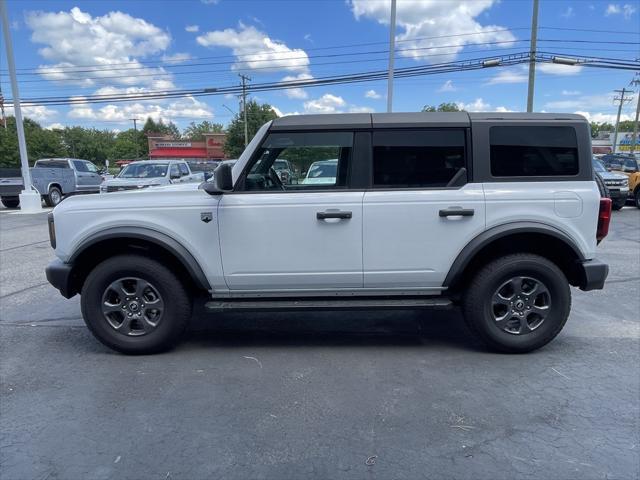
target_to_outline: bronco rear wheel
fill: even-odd
[[[84,320],[90,330],[102,343],[115,350],[129,354],[149,354],[169,349],[179,340],[191,316],[191,301],[183,284],[172,272],[157,261],[138,255],[123,255],[111,258],[99,264],[89,275],[82,290],[81,304]]]
[[[472,331],[476,334],[492,349],[503,352],[520,353],[531,351],[543,346],[552,340],[562,329],[569,315],[571,299],[568,281],[561,270],[546,258],[531,254],[513,254],[495,260],[484,266],[471,281],[463,300],[463,309],[465,320]]]

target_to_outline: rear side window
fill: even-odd
[[[189,175],[189,171],[186,164],[180,163],[179,166],[180,174],[183,176]]]
[[[465,165],[465,139],[464,130],[420,130],[378,131],[373,133],[373,188],[423,188],[446,187]]]
[[[39,162],[41,161],[36,162],[34,166],[37,168],[58,168],[62,169],[69,168],[67,161],[62,160],[60,161],[49,161]]]
[[[491,172],[494,177],[532,177],[555,176],[574,176],[579,173],[578,150],[576,133],[574,127],[562,126],[495,126],[490,128],[490,152]]]

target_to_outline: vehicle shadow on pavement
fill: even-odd
[[[441,345],[468,350],[483,350],[482,346],[469,333],[458,310],[442,311],[431,311],[340,312],[239,313],[211,314],[195,312],[181,346],[197,345],[205,347],[267,346],[391,346]]]

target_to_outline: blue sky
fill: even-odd
[[[42,1],[8,0],[8,5],[22,99],[47,96],[74,96],[228,86],[238,84],[238,73],[248,74],[256,83],[318,77],[383,69],[387,66],[389,0],[125,0]],[[398,0],[397,46],[396,67],[406,67],[528,51],[531,0]],[[640,57],[640,1],[580,1],[540,0],[539,49],[555,53],[632,59]],[[394,111],[416,111],[426,104],[457,102],[468,110],[485,111],[525,110],[528,73],[524,65],[395,80]],[[131,127],[130,117],[172,120],[182,128],[191,121],[207,120],[227,124],[238,107],[238,99],[231,95],[120,103],[30,107],[25,113],[45,126],[80,125],[122,130]],[[613,90],[629,85],[633,72],[555,65],[539,65],[536,86],[535,111],[581,112],[596,121],[614,119]],[[386,81],[255,93],[251,98],[272,104],[282,114],[386,111]],[[5,97],[11,97],[3,48],[1,54],[1,84]],[[623,118],[631,118],[635,102],[623,109]]]

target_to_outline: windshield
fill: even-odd
[[[290,169],[286,161],[284,160],[276,160],[273,165],[273,168],[277,171]]]
[[[337,177],[337,162],[332,162],[330,163],[313,163],[307,175],[307,178],[332,177]]]
[[[593,159],[593,166],[594,170],[601,173],[605,173],[606,171],[606,170],[602,163],[598,160]]]
[[[128,165],[122,170],[118,176],[118,178],[147,178],[162,177],[166,176],[168,164],[147,163],[141,163],[139,164],[132,164]]]

